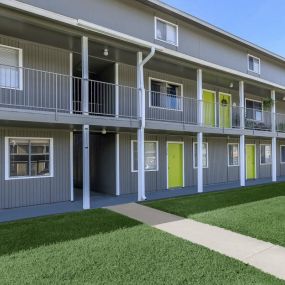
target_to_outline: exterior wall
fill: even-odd
[[[244,73],[249,73],[247,69],[247,53],[251,54],[261,59],[261,78],[280,84],[285,84],[285,64],[269,56],[264,55],[250,47],[240,44],[190,23],[178,16],[174,17],[157,9],[152,8],[133,0],[110,0],[106,1],[96,0],[85,0],[79,2],[75,0],[48,1],[42,0],[21,0],[21,2],[27,3],[38,7],[77,19],[82,19],[129,35],[173,49],[185,54],[240,71]],[[154,40],[154,16],[158,16],[179,26],[179,46],[177,47]],[[105,15],[112,15],[112,21]]]
[[[285,176],[285,164],[283,163],[281,163],[280,151],[280,147],[281,145],[285,145],[285,140],[277,140],[277,176]]]
[[[0,180],[0,208],[10,208],[57,202],[66,201],[70,200],[70,162],[69,155],[70,141],[69,132],[44,129],[12,128],[0,128],[0,159],[1,163]],[[20,137],[40,137],[53,138],[54,150],[54,177],[9,180],[5,181],[5,136]]]
[[[19,48],[23,50],[23,90],[0,89],[0,103],[5,104],[12,104],[22,106],[27,106],[35,109],[44,107],[42,111],[54,109],[57,105],[58,109],[66,110],[70,110],[70,57],[70,53],[67,51],[31,42],[0,35],[0,45],[4,45]],[[58,76],[54,73],[63,74]],[[47,71],[44,73],[39,71]]]

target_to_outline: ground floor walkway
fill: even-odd
[[[173,235],[203,246],[217,252],[243,262],[281,279],[285,280],[285,248],[280,246],[274,245],[270,243],[259,240],[217,227],[205,224],[189,219],[183,218],[138,204],[134,203],[127,204],[107,207],[110,210],[122,214]]]

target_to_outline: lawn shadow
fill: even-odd
[[[82,238],[115,231],[119,229],[128,228],[140,225],[140,223],[124,216],[117,214],[105,209],[98,209],[77,213],[72,213],[19,221],[0,224],[0,256],[6,255],[25,250],[36,248],[40,246]]]
[[[272,184],[261,185],[252,187],[247,187],[230,190],[200,194],[175,198],[165,199],[162,200],[145,202],[144,204],[148,206],[174,214],[184,217],[188,218],[195,214],[202,213],[215,210],[237,205],[263,200],[269,199],[275,197],[281,196],[285,196],[285,183],[276,183]]]

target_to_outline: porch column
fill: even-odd
[[[115,63],[115,114],[118,119],[119,116],[119,64],[117,63]]]
[[[203,191],[203,134],[204,133],[200,132],[197,135],[197,187],[198,193],[202,193]],[[203,77],[202,73],[202,69],[198,69],[197,72],[197,92],[198,112],[198,125],[202,127],[203,121],[203,88],[202,77]]]
[[[81,101],[82,107],[82,112],[84,115],[88,115],[89,113],[89,86],[88,88],[89,82],[88,83],[89,77],[89,60],[88,41],[88,37],[84,36],[83,36],[81,41],[82,47],[81,45],[82,51],[81,50],[82,56],[82,97]]]
[[[137,55],[137,82],[138,96],[137,103],[138,117],[139,117],[141,121],[140,126],[137,131],[137,142],[138,164],[138,201],[142,201],[145,200],[145,176],[144,163],[145,165],[144,156],[144,137],[145,119],[143,107],[143,101],[141,73],[143,70],[141,69],[142,57],[142,52],[138,52]]]
[[[82,142],[83,148],[83,209],[90,209],[90,162],[89,137],[89,125],[84,125],[83,128],[83,144]]]
[[[240,144],[239,148],[240,156],[240,186],[243,187],[245,186],[246,177],[245,166],[245,136],[243,133],[243,131],[245,127],[245,108],[244,101],[245,103],[244,96],[244,83],[245,82],[241,81],[239,83],[239,94],[240,104],[239,102],[240,110],[240,128],[242,133],[240,136]]]
[[[116,159],[115,157],[116,165],[116,196],[119,196],[120,194],[120,134],[116,134],[116,140],[115,138],[116,146]]]
[[[271,93],[272,104],[271,108],[272,122],[272,131],[273,135],[272,140],[272,181],[275,182],[277,181],[277,145],[276,130],[276,107],[275,94],[275,90],[272,90]]]
[[[73,171],[73,159],[74,161],[73,152],[73,132],[70,132],[70,199],[72,203],[74,200],[74,180],[73,182],[74,177],[72,176],[74,176]]]

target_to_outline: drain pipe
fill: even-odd
[[[146,200],[145,191],[145,174],[144,163],[145,165],[144,156],[144,140],[145,118],[145,98],[144,75],[144,66],[154,55],[156,50],[153,46],[148,56],[142,61],[142,53],[140,52],[138,53],[137,72],[137,85],[139,91],[139,95],[138,100],[139,100],[138,109],[139,110],[138,114],[140,115],[141,123],[139,128],[137,132],[138,141],[137,145],[138,149],[138,201]]]

